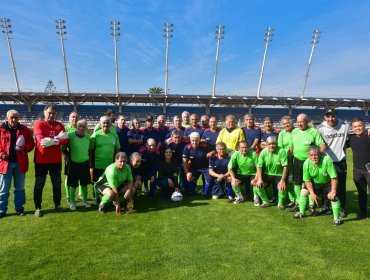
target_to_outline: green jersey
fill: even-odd
[[[80,163],[85,162],[89,160],[89,154],[90,136],[86,133],[81,137],[77,135],[75,131],[68,133],[69,138],[68,149],[70,154],[70,158],[73,162],[78,163]]]
[[[309,182],[311,181],[316,184],[326,184],[330,182],[332,178],[337,178],[337,174],[333,163],[329,156],[325,155],[326,156],[320,156],[320,158],[316,166],[308,159],[304,162],[303,169],[303,181],[305,182]]]
[[[256,173],[256,168],[258,159],[257,155],[255,151],[250,151],[249,149],[246,156],[243,156],[240,151],[237,151],[233,153],[230,160],[228,165],[228,169],[233,169],[236,174],[241,175],[255,175]]]
[[[287,130],[283,130],[279,133],[278,142],[278,146],[288,151],[291,145],[292,139],[292,132],[286,131]]]
[[[319,132],[316,128],[308,127],[307,129],[303,131],[299,128],[295,128],[292,132],[292,139],[290,147],[294,148],[293,149],[293,153],[294,157],[300,160],[306,160],[308,157],[308,151],[310,147],[310,146],[314,145],[319,146],[323,144],[324,144],[324,142]]]
[[[257,168],[258,167],[263,168],[265,174],[271,175],[274,176],[282,176],[283,172],[283,168],[288,165],[288,155],[287,151],[282,148],[278,147],[277,147],[275,151],[271,154],[268,148],[263,149],[258,158]]]
[[[100,169],[104,169],[113,162],[113,159],[115,155],[115,150],[120,150],[120,145],[119,140],[117,134],[110,133],[106,134],[103,133],[102,130],[97,130],[99,131],[94,132],[90,139],[90,149],[94,151],[95,162],[94,163],[95,168]]]
[[[115,134],[117,134],[117,130],[115,125],[113,124],[112,123],[109,129],[110,133]],[[93,132],[95,133],[96,132],[101,130],[101,127],[99,122],[95,127]]]
[[[121,170],[117,167],[115,163],[111,163],[105,170],[101,177],[100,177],[98,182],[106,178],[106,180],[103,184],[104,187],[119,189],[121,185],[127,182],[133,182],[133,179],[131,169],[128,164],[125,164],[124,168]]]
[[[72,124],[67,124],[65,127],[66,132],[72,132],[76,131],[76,128],[71,125]]]

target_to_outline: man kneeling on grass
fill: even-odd
[[[288,156],[287,152],[284,149],[277,146],[277,141],[276,136],[269,136],[266,140],[266,148],[262,150],[258,159],[257,172],[257,180],[256,185],[253,189],[254,197],[254,206],[260,206],[259,199],[260,197],[263,202],[262,206],[264,205],[268,205],[268,201],[267,196],[265,191],[265,187],[272,185],[274,196],[278,198],[278,206],[280,210],[284,210],[284,206],[286,195],[286,186],[285,181],[287,176]]]
[[[241,187],[243,186],[247,189],[250,189],[250,184],[254,185],[256,182],[256,169],[258,158],[256,153],[254,150],[248,149],[247,143],[244,141],[239,141],[238,151],[233,153],[229,162],[228,167],[231,178],[232,189],[233,189],[236,195],[234,205],[244,201],[244,198],[241,191]]]
[[[308,201],[308,195],[310,195],[312,202],[318,205],[318,201],[316,193],[323,193],[324,207],[328,203],[327,199],[330,200],[334,218],[333,223],[335,225],[341,225],[340,214],[340,202],[336,195],[338,182],[337,181],[337,174],[332,161],[328,156],[320,153],[320,148],[313,146],[309,148],[308,154],[309,158],[303,163],[303,178],[305,185],[301,192],[299,203],[299,211],[292,218],[299,219],[306,215],[305,214]]]
[[[126,213],[129,214],[136,212],[133,208],[133,196],[134,192],[133,187],[133,180],[131,170],[127,162],[127,155],[123,152],[118,152],[115,157],[115,162],[108,166],[105,170],[103,174],[99,179],[96,185],[97,192],[102,195],[101,202],[99,205],[99,212],[103,214],[106,213],[108,205],[112,200],[116,210],[116,215],[121,215],[121,206],[120,195],[123,195],[123,197],[127,202],[127,207]]]

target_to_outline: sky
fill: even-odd
[[[120,87],[122,93],[146,93],[151,86],[164,88],[166,43],[163,34],[163,23],[169,22],[175,25],[169,48],[169,94],[211,94],[215,67],[216,46],[215,33],[217,23],[225,26],[225,34],[220,47],[216,95],[233,95],[256,96],[265,47],[264,30],[268,25],[276,29],[267,53],[261,96],[300,96],[311,50],[311,36],[314,29],[322,30],[320,41],[315,50],[305,93],[305,97],[329,97],[370,98],[370,1],[321,0],[264,0],[228,0],[187,0],[181,1],[165,0],[71,0],[67,1],[55,0],[14,0],[2,2],[0,18],[10,18],[13,32],[11,42],[21,90],[43,91],[51,79],[58,91],[66,91],[62,53],[54,21],[59,18],[66,20],[67,32],[65,47],[71,92],[115,92],[114,38],[110,35],[110,20],[121,21],[121,35],[117,43]],[[16,89],[5,35],[0,33],[0,91],[6,91]]]

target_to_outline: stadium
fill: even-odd
[[[264,207],[251,199],[240,203],[230,203],[226,195],[212,199],[201,194],[207,182],[201,177],[195,182],[198,195],[189,195],[182,189],[184,195],[177,199],[162,198],[160,186],[154,196],[149,196],[144,187],[133,198],[136,214],[115,213],[117,201],[111,202],[103,212],[95,202],[92,186],[88,184],[88,202],[92,207],[85,207],[77,198],[73,211],[64,184],[68,187],[62,158],[62,196],[60,205],[65,211],[59,213],[56,206],[51,171],[47,174],[42,196],[42,217],[36,215],[35,191],[38,178],[36,148],[27,153],[29,168],[25,177],[25,194],[24,215],[19,215],[16,205],[14,179],[11,185],[7,213],[0,218],[0,251],[0,279],[192,279],[370,279],[370,266],[365,264],[370,257],[370,219],[357,219],[359,208],[359,193],[354,182],[355,165],[352,148],[346,148],[346,216],[341,219],[343,225],[335,226],[332,215],[308,215],[301,219],[292,219],[293,213],[273,202],[274,193],[271,187],[265,189],[270,202]],[[142,88],[138,91],[119,86],[117,47],[119,24],[116,20],[110,21],[116,54],[104,56],[109,63],[115,62],[116,91],[71,89],[64,50],[65,20],[56,19],[57,35],[61,42],[64,61],[64,70],[59,64],[43,72],[33,71],[33,65],[39,58],[30,49],[42,44],[33,39],[46,30],[41,27],[52,13],[52,22],[57,13],[74,22],[74,30],[101,38],[99,31],[93,32],[85,26],[95,16],[99,22],[107,21],[107,14],[132,17],[132,31],[141,30],[140,20],[149,31],[143,45],[156,42],[151,35],[158,35],[152,25],[165,13],[171,20],[173,12],[180,18],[183,12],[179,7],[189,6],[196,11],[185,13],[179,33],[183,35],[192,29],[196,37],[202,21],[213,21],[216,15],[222,14],[221,7],[233,12],[240,26],[245,21],[258,22],[251,5],[246,8],[243,4],[200,1],[179,3],[145,1],[141,4],[122,1],[106,1],[101,3],[86,1],[77,4],[41,3],[27,4],[17,0],[4,5],[8,14],[15,10],[12,20],[26,23],[31,35],[18,36],[30,50],[22,59],[31,63],[32,67],[15,67],[18,53],[11,50],[7,18],[2,18],[1,23],[8,45],[1,46],[4,40],[0,39],[0,56],[9,50],[12,66],[0,68],[0,95],[0,113],[4,123],[9,121],[7,113],[19,112],[19,123],[33,130],[40,128],[34,124],[46,119],[44,108],[56,107],[56,120],[65,126],[70,125],[70,112],[77,112],[80,119],[86,119],[90,137],[98,125],[103,126],[102,118],[107,110],[113,110],[116,116],[126,116],[126,124],[130,129],[133,120],[138,119],[143,130],[146,126],[149,118],[165,115],[165,126],[173,127],[175,115],[180,117],[184,111],[194,114],[215,117],[219,128],[226,128],[226,117],[234,114],[237,128],[243,128],[245,114],[252,114],[257,125],[263,130],[264,119],[270,116],[276,129],[282,131],[281,118],[289,115],[296,127],[298,115],[305,114],[309,116],[309,127],[319,127],[328,109],[335,109],[340,119],[350,126],[353,119],[360,118],[370,127],[370,99],[366,93],[358,94],[355,89],[347,94],[335,94],[323,86],[320,96],[305,94],[306,83],[310,84],[309,74],[312,56],[318,41],[312,43],[311,55],[304,81],[303,92],[275,94],[267,87],[262,92],[262,83],[271,27],[265,29],[265,51],[258,89],[241,94],[239,90],[217,91],[216,84],[218,69],[218,49],[223,38],[223,25],[216,25],[216,69],[208,76],[214,79],[212,93],[202,90],[169,91],[168,86],[173,81],[168,76],[168,49],[173,25],[168,22],[163,25],[166,44],[166,70],[161,69],[159,81],[165,81],[164,87],[152,92],[135,80]],[[35,79],[38,85],[44,83],[48,70],[54,75],[44,90],[20,88],[16,70],[20,70],[31,88],[36,88],[29,77],[44,75]],[[275,14],[285,14],[284,9],[303,18],[309,9],[303,4],[280,5],[271,7]],[[84,63],[99,75],[93,56],[85,53],[75,46],[66,50],[80,54]],[[0,134],[0,168],[7,160],[2,157],[7,149],[3,147],[13,141]],[[158,51],[154,46],[150,55],[144,57],[138,50],[127,55],[137,54],[137,63],[151,59]],[[368,4],[361,9],[354,9],[355,19],[366,18]],[[345,4],[345,16],[333,13],[337,17],[346,19],[354,5]],[[66,82],[66,89],[56,88],[52,85],[56,75],[59,84]],[[132,64],[123,71],[134,73],[137,69]],[[309,16],[319,21],[315,14],[319,7],[313,4],[315,12]],[[244,6],[243,15],[236,17],[240,6]],[[0,194],[4,192],[4,180],[0,180]],[[79,82],[85,75],[70,76]],[[93,44],[95,50],[103,46],[104,42]],[[79,44],[92,44],[85,37]],[[296,25],[286,17],[289,27]],[[238,27],[231,19],[228,26]],[[319,36],[320,32],[315,28],[313,36]],[[109,74],[110,82],[114,80],[112,70]],[[191,38],[191,43],[199,47],[195,39]],[[75,169],[74,173],[82,173],[83,169]],[[138,71],[142,76],[149,75],[143,71]],[[273,20],[281,22],[281,15]],[[256,14],[265,19],[265,13]],[[41,141],[33,134],[36,143]],[[185,54],[177,51],[178,57]],[[243,185],[241,192],[247,193]],[[121,205],[127,205],[127,198]],[[70,36],[72,42],[77,37]],[[212,67],[214,62],[212,49]]]

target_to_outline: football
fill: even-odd
[[[182,201],[183,197],[183,196],[180,192],[176,192],[176,191],[172,194],[171,199],[171,200],[175,202],[179,202]]]

